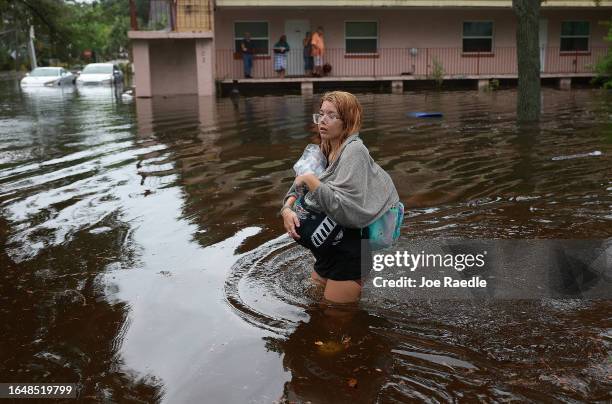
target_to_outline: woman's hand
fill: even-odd
[[[296,177],[295,182],[296,187],[303,186],[301,185],[305,185],[307,186],[309,191],[312,192],[316,190],[319,186],[320,185],[320,181],[314,174],[308,173],[310,174],[304,174]]]
[[[282,214],[284,227],[288,234],[295,240],[300,239],[300,237],[297,233],[296,228],[300,227],[299,219],[296,213],[290,208],[285,208],[287,209],[283,209]]]

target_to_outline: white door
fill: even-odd
[[[539,36],[540,58],[540,66],[541,72],[545,71],[546,56],[547,50],[548,28],[548,23],[547,19],[540,19],[539,26]]]
[[[302,41],[305,36],[306,32],[310,31],[310,24],[308,20],[285,20],[285,34],[291,51],[288,54],[288,58],[287,75],[295,76],[304,75],[303,45]],[[274,39],[275,43],[278,39]]]

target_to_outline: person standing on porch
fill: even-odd
[[[311,54],[312,45],[311,44],[312,36],[310,31],[307,31],[305,37],[303,40],[303,52],[304,66],[305,76],[309,76],[312,75],[313,65],[313,58]]]
[[[312,35],[311,42],[312,49],[311,50],[311,54],[313,58],[314,65],[314,69],[313,76],[319,77],[322,75],[323,61],[323,57],[325,50],[324,40],[323,35],[323,29],[320,25]]]
[[[287,67],[287,52],[290,50],[289,45],[287,42],[286,35],[283,34],[275,45],[273,49],[274,53],[274,70],[278,73],[280,78],[284,78]]]
[[[251,40],[251,36],[249,32],[245,32],[244,37],[240,45],[240,50],[241,50],[244,67],[244,72],[245,78],[252,78],[251,74],[253,63],[254,45]]]

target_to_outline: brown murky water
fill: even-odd
[[[316,103],[312,97],[278,96],[218,99],[182,97],[154,100],[121,101],[108,89],[21,91],[13,81],[0,82],[0,382],[77,382],[81,397],[107,402],[271,402],[284,399],[297,402],[390,402],[603,401],[612,400],[612,305],[610,301],[548,300],[514,301],[363,301],[358,309],[320,308],[304,289],[312,258],[289,241],[276,215],[281,197],[292,181],[291,166],[311,137],[310,116]],[[469,91],[358,95],[366,111],[363,139],[379,163],[390,172],[409,210],[399,247],[415,238],[606,238],[612,236],[612,94],[587,89],[568,92],[543,90],[543,119],[539,127],[518,128],[514,121],[515,90],[485,94]],[[406,117],[407,111],[442,110],[444,119],[420,120]]]

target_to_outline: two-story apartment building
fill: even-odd
[[[228,82],[244,79],[239,44],[246,32],[250,33],[256,47],[251,82],[279,80],[274,70],[273,45],[284,33],[290,46],[286,81],[315,82],[319,80],[378,80],[397,81],[429,78],[433,73],[442,74],[446,79],[465,78],[516,77],[516,20],[510,0],[264,0],[178,0],[168,2],[168,10],[176,4],[177,11],[170,12],[172,22],[165,31],[132,31],[137,94],[141,96],[188,93],[213,94],[215,80]],[[564,0],[548,0],[542,4],[539,34],[541,71],[543,77],[571,77],[592,75],[592,64],[607,53],[608,44],[604,41],[608,28],[600,22],[612,19],[612,1]],[[305,78],[302,39],[319,27],[323,28],[326,47],[323,61],[333,68],[327,78]],[[151,0],[151,4],[164,5],[166,0]]]

